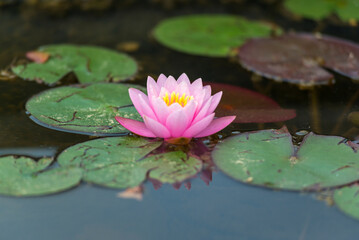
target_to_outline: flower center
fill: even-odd
[[[169,106],[174,103],[178,103],[179,104],[183,107],[186,106],[187,102],[195,98],[192,96],[186,96],[186,95],[184,92],[181,97],[179,97],[179,93],[173,92],[169,95],[167,91],[164,97],[163,95],[163,99],[165,103]]]

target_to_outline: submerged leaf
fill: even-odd
[[[75,186],[80,182],[82,175],[82,170],[74,167],[54,168],[49,170],[45,170],[53,160],[49,158],[43,158],[36,162],[32,158],[24,157],[6,156],[4,157],[0,157],[0,194],[15,196],[33,196],[50,194],[66,190]]]
[[[148,140],[148,139],[136,137],[112,137],[93,140],[78,144],[63,151],[58,157],[58,161],[61,166],[77,166],[84,169],[84,180],[89,182],[108,187],[117,188],[125,188],[138,186],[149,177],[150,178],[165,183],[174,183],[181,182],[197,174],[202,169],[202,161],[196,158],[192,157],[181,151],[175,151],[153,154],[149,154],[154,150],[160,146],[162,142]]]
[[[357,185],[351,185],[353,186],[349,186],[338,189],[334,192],[334,200],[339,209],[348,215],[359,220],[359,186]]]
[[[212,83],[208,83],[211,87],[213,92],[223,91],[222,98],[215,112],[217,117],[232,115],[236,116],[234,122],[239,123],[259,123],[276,122],[285,121],[293,118],[297,115],[294,109],[284,109],[279,106],[275,101],[268,97],[259,93],[250,90],[235,86],[226,84]]]
[[[306,136],[299,147],[293,145],[291,136],[287,131],[269,130],[244,133],[226,139],[215,147],[212,156],[215,163],[220,169],[230,176],[238,180],[252,184],[273,188],[296,190],[316,190],[350,183],[359,179],[359,153],[357,153],[358,147],[356,144],[337,136],[324,136],[311,133]]]
[[[39,61],[42,63],[32,63],[19,65],[12,68],[12,71],[17,75],[22,78],[30,80],[35,80],[49,84],[53,84],[57,82],[66,75],[73,71],[80,83],[87,83],[115,81],[125,80],[133,76],[137,71],[137,64],[132,58],[125,54],[99,47],[89,46],[80,46],[64,44],[62,45],[52,45],[41,47],[36,52],[51,55],[48,61]],[[38,53],[35,58],[30,58],[37,62]]]
[[[133,87],[143,90],[142,86],[125,84],[105,83],[99,83],[90,85],[75,85],[55,88],[44,91],[32,97],[26,104],[26,109],[31,116],[29,117],[40,125],[62,131],[72,132],[81,134],[101,136],[117,135],[128,131],[115,121],[115,116],[120,116],[140,120],[142,119],[133,106],[131,100],[128,95],[128,88]]]
[[[179,51],[191,54],[215,57],[225,57],[229,55],[234,48],[242,44],[249,38],[269,36],[274,30],[280,30],[271,25],[249,20],[231,15],[210,15],[190,15],[167,19],[159,23],[154,30],[154,36],[159,42],[168,47]]]
[[[327,36],[307,34],[288,34],[273,38],[252,39],[239,48],[239,62],[246,68],[260,75],[280,81],[285,81],[305,86],[309,86],[325,84],[330,84],[333,78],[332,74],[323,68],[327,68],[355,80],[359,80],[359,45],[345,40]]]

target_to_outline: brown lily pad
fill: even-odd
[[[222,98],[216,110],[216,116],[218,117],[231,115],[235,115],[237,116],[234,122],[239,123],[258,123],[279,122],[288,120],[293,118],[297,115],[294,109],[284,109],[279,106],[280,105],[270,98],[257,92],[256,92],[243,88],[227,84],[209,83],[214,93],[216,92],[223,91]]]
[[[252,39],[240,47],[238,52],[239,61],[244,67],[260,75],[279,81],[284,81],[305,86],[324,85],[332,83],[334,76],[324,68],[326,68],[350,78],[354,80],[359,80],[359,45],[352,42],[337,38],[316,34],[316,35],[304,33],[298,34],[288,34],[272,38],[266,38]]]

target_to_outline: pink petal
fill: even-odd
[[[211,106],[212,98],[208,100],[200,110],[195,116],[193,120],[193,123],[191,124],[194,124],[202,119],[208,115],[207,113],[210,106]]]
[[[153,105],[153,109],[156,115],[159,122],[163,124],[167,123],[166,122],[166,120],[170,112],[169,113],[169,108],[165,102],[160,98],[153,97],[152,100]]]
[[[179,97],[181,97],[184,92],[188,97],[190,93],[189,88],[190,85],[185,82],[181,82],[175,89],[174,91],[177,93],[179,93]]]
[[[224,117],[215,119],[201,132],[195,135],[194,137],[198,138],[208,136],[213,134],[223,129],[231,123],[236,117],[237,116],[228,116]]]
[[[213,112],[214,112],[214,111],[218,105],[221,99],[222,95],[222,91],[219,92],[212,96],[211,104],[208,110],[207,109],[207,114],[209,114]]]
[[[190,94],[193,95],[195,94],[193,93],[195,93],[202,90],[203,87],[202,80],[203,79],[199,78],[197,79],[191,84],[190,89]]]
[[[167,78],[164,74],[160,74],[160,75],[157,80],[157,84],[159,88],[164,87],[165,83],[167,79]]]
[[[149,116],[143,116],[144,122],[147,128],[152,132],[153,132],[155,136],[162,138],[169,138],[171,135],[167,128],[159,122],[153,119],[148,117]]]
[[[214,113],[212,113],[191,126],[183,133],[183,137],[191,138],[192,137],[203,131],[206,127],[210,124],[214,117]]]
[[[145,94],[145,98],[143,95],[139,95],[138,98],[139,96],[138,101],[139,99],[138,103],[141,104],[141,109],[142,113],[141,116],[143,116],[145,115],[156,120],[157,120],[157,118],[153,110],[148,101],[148,98]]]
[[[144,99],[148,97],[142,92],[137,89],[133,88],[130,88],[129,91],[129,95],[134,106],[141,116],[143,115],[142,106],[140,101],[140,97],[138,96],[142,95]]]
[[[209,85],[207,85],[203,87],[204,92],[205,90],[205,95],[203,99],[204,102],[211,97],[211,86]]]
[[[182,73],[179,77],[177,81],[178,83],[179,84],[183,82],[188,86],[190,85],[190,81],[188,77],[185,73]]]
[[[148,96],[158,96],[159,94],[160,89],[157,85],[157,84],[153,78],[149,76],[148,75],[147,82],[147,92]]]
[[[164,89],[165,87],[169,93],[169,94],[176,89],[177,85],[178,85],[177,82],[173,76],[169,76],[166,81],[164,85]]]
[[[145,125],[143,122],[138,121],[131,119],[124,118],[122,117],[116,116],[115,119],[124,127],[134,133],[141,136],[148,137],[152,137],[152,138],[156,137]]]
[[[170,132],[172,138],[176,138],[181,137],[183,133],[187,127],[188,123],[188,118],[186,114],[183,110],[184,109],[178,109],[180,110],[171,113],[168,117],[166,121],[166,126]]]
[[[186,114],[189,121],[189,124],[192,123],[197,106],[197,102],[193,100],[190,100],[184,108],[183,106],[183,109]]]

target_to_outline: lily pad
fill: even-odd
[[[117,188],[125,188],[138,186],[148,177],[159,181],[163,183],[174,183],[181,182],[196,175],[202,169],[202,161],[181,151],[174,151],[159,153],[150,153],[160,146],[162,142],[150,140],[143,138],[127,136],[125,137],[112,137],[93,140],[78,144],[63,151],[58,157],[58,161],[61,166],[77,166],[84,169],[84,180],[89,182],[108,187]]]
[[[79,184],[82,176],[82,169],[73,167],[55,168],[48,170],[45,169],[51,164],[52,159],[48,158],[43,158],[37,161],[37,162],[30,158],[26,157],[4,156],[6,157],[0,157],[0,194],[15,196],[31,196],[51,194],[69,189]]]
[[[159,42],[168,47],[181,52],[198,55],[214,57],[225,57],[229,55],[234,48],[242,44],[249,38],[269,36],[274,31],[280,32],[279,28],[275,27],[272,25],[254,21],[247,20],[238,16],[217,14],[207,15],[195,15],[183,16],[164,20],[158,24],[154,30],[154,36]]]
[[[57,130],[82,134],[100,136],[106,136],[122,134],[128,131],[115,121],[115,116],[121,116],[138,120],[142,120],[141,116],[139,115],[134,107],[128,93],[128,87],[134,87],[143,90],[142,86],[126,84],[104,83],[98,83],[89,85],[74,85],[55,88],[44,91],[32,97],[26,104],[26,109],[31,116],[29,117],[40,125]]]
[[[297,115],[294,109],[284,109],[279,106],[280,105],[270,98],[257,92],[252,91],[244,88],[238,87],[233,85],[216,83],[208,83],[211,87],[213,92],[223,91],[222,98],[215,112],[217,117],[233,115],[237,116],[234,122],[239,123],[259,123],[276,122],[285,121],[293,118]]]
[[[21,78],[43,82],[49,84],[54,84],[72,71],[75,75],[80,83],[84,83],[105,82],[112,81],[116,82],[128,79],[134,75],[137,71],[137,64],[132,58],[125,54],[99,47],[89,46],[81,46],[62,44],[64,45],[52,45],[40,47],[37,51],[38,55],[40,53],[50,54],[50,58],[46,61],[42,63],[31,63],[19,65],[12,68],[12,71]]]
[[[213,159],[216,165],[224,172],[235,179],[252,184],[273,188],[295,190],[316,190],[350,183],[359,179],[359,160],[358,145],[341,137],[335,136],[327,136],[317,135],[310,133],[304,138],[300,146],[294,146],[292,143],[292,138],[288,131],[280,130],[266,130],[255,132],[250,132],[237,135],[224,140],[216,146],[212,154]]]
[[[357,0],[317,0],[313,1],[309,0],[286,0],[284,3],[285,7],[297,15],[316,20],[320,20],[329,16],[334,13],[343,21],[348,21],[359,20],[359,5]]]
[[[353,186],[349,186],[338,189],[334,192],[334,200],[339,209],[348,215],[359,220],[359,186],[357,185],[351,185]]]
[[[359,80],[359,45],[348,41],[328,36],[316,35],[301,33],[303,34],[289,34],[271,38],[254,39],[249,41],[239,48],[239,62],[246,68],[260,75],[279,81],[285,81],[305,86],[329,84],[333,81],[333,74],[322,68],[327,68],[331,70],[355,80]]]

